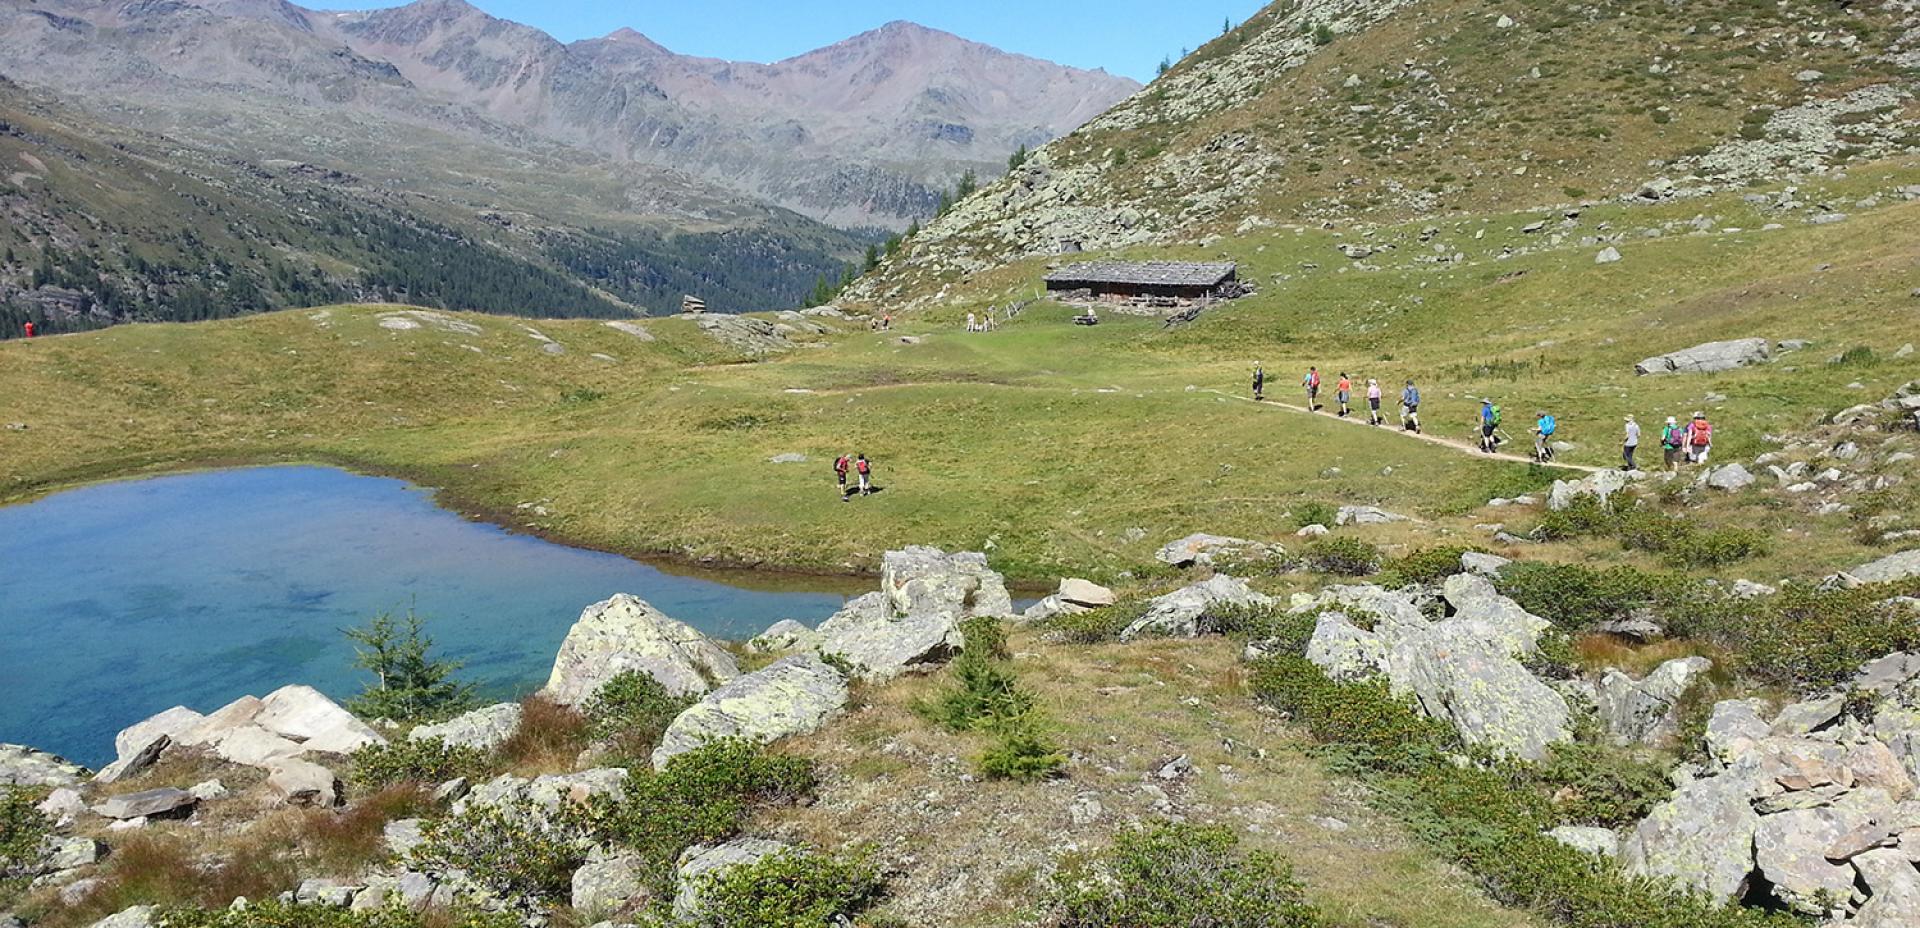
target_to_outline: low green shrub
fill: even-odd
[[[613,756],[637,763],[648,757],[674,719],[687,708],[699,700],[692,695],[673,695],[653,675],[635,671],[624,671],[611,678],[596,691],[584,708],[589,735],[594,742],[611,746]]]
[[[1545,776],[1515,764],[1458,763],[1459,741],[1449,727],[1424,718],[1406,701],[1394,699],[1379,685],[1331,681],[1303,658],[1273,657],[1257,666],[1252,685],[1258,697],[1291,714],[1328,748],[1350,761],[1367,780],[1381,803],[1396,812],[1422,840],[1472,873],[1497,902],[1531,910],[1570,928],[1788,928],[1802,923],[1789,914],[1716,905],[1703,897],[1680,893],[1669,885],[1629,876],[1613,865],[1547,837],[1543,831],[1561,822]],[[1604,776],[1589,788],[1609,797],[1592,810],[1595,821],[1620,816],[1638,801],[1637,777],[1624,777],[1625,786]]]
[[[818,784],[813,764],[804,758],[773,754],[744,739],[722,739],[673,757],[660,772],[639,768],[632,772],[622,795],[595,799],[585,812],[589,830],[597,837],[637,850],[647,866],[647,878],[658,893],[670,891],[676,858],[693,844],[721,842],[736,835],[755,809],[810,798]]]
[[[1112,606],[1090,610],[1079,614],[1058,616],[1046,621],[1048,637],[1070,644],[1097,644],[1117,641],[1122,632],[1145,613],[1146,607],[1144,601],[1121,601]]]
[[[996,719],[1024,714],[1032,708],[1032,696],[1018,688],[1013,671],[1006,661],[1008,655],[1005,630],[992,618],[980,617],[963,622],[962,631],[966,644],[960,654],[950,663],[948,673],[953,683],[930,699],[915,701],[913,708],[920,716],[950,732],[958,733],[984,727]]]
[[[1589,742],[1555,745],[1549,758],[1527,771],[1526,781],[1547,799],[1560,823],[1616,828],[1637,821],[1672,793],[1672,786],[1661,763],[1614,748]]]
[[[1337,523],[1338,509],[1334,505],[1320,501],[1310,501],[1293,505],[1288,514],[1295,530],[1310,525],[1319,525],[1330,528]]]
[[[878,899],[883,885],[876,869],[864,858],[844,859],[812,852],[788,850],[771,855],[749,864],[728,868],[703,876],[700,891],[701,904],[696,916],[677,924],[682,928],[819,928],[859,914]]]
[[[1671,630],[1710,642],[1727,652],[1734,670],[1762,682],[1804,691],[1823,689],[1847,681],[1863,663],[1889,653],[1920,648],[1920,628],[1909,611],[1888,600],[1899,591],[1880,586],[1849,590],[1823,590],[1808,586],[1791,586],[1772,596],[1718,601],[1693,610]]]
[[[577,805],[564,803],[554,811],[543,810],[529,800],[499,804],[472,804],[458,814],[424,821],[421,842],[408,853],[409,867],[442,880],[458,872],[475,885],[530,915],[569,898],[573,873],[586,861],[591,845],[585,819]]]
[[[158,928],[519,928],[520,920],[505,912],[488,912],[467,908],[416,911],[404,906],[392,905],[370,910],[351,910],[334,906],[285,903],[270,898],[251,902],[243,908],[178,908],[160,913],[153,921]]]
[[[1389,588],[1402,588],[1415,585],[1436,584],[1453,575],[1464,572],[1460,559],[1465,553],[1485,551],[1478,547],[1458,545],[1444,545],[1417,550],[1387,562],[1381,570],[1378,583]]]
[[[0,791],[0,901],[8,895],[7,883],[33,875],[41,857],[42,843],[51,831],[51,824],[36,806],[41,798],[38,792],[22,787],[9,785]]]
[[[1365,576],[1373,573],[1379,568],[1383,555],[1377,547],[1359,539],[1342,536],[1327,536],[1314,541],[1301,550],[1299,561],[1306,569],[1320,573],[1348,576]]]
[[[1649,572],[1630,567],[1599,569],[1579,565],[1535,562],[1509,564],[1495,581],[1498,590],[1531,613],[1551,621],[1556,627],[1571,632],[1587,631],[1602,623],[1626,619],[1647,610],[1660,615],[1679,611],[1703,598],[1702,586],[1684,576]]]
[[[383,744],[372,744],[354,750],[347,780],[357,793],[371,793],[396,784],[407,783],[433,785],[460,777],[475,777],[489,769],[488,754],[474,747],[446,745],[440,738],[395,739]]]
[[[1141,829],[1120,832],[1109,851],[1063,869],[1051,900],[1061,928],[1312,928],[1325,924],[1318,911],[1305,900],[1303,889],[1285,862],[1267,851],[1239,852],[1237,835],[1225,827],[1178,823],[1152,823]]]
[[[1014,715],[997,717],[990,723],[994,741],[979,758],[977,769],[986,778],[1033,782],[1058,776],[1064,769],[1066,757],[1046,734],[1044,721],[1036,711],[1031,710]]]
[[[1627,550],[1640,550],[1659,555],[1668,566],[1678,568],[1707,568],[1723,566],[1766,553],[1770,548],[1770,535],[1750,528],[1703,528],[1693,520],[1663,512],[1651,506],[1603,503],[1595,496],[1579,496],[1567,509],[1545,513],[1535,531],[1536,536],[1554,541],[1589,536],[1616,538]]]

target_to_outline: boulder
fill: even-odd
[[[57,756],[22,745],[0,743],[0,786],[51,787],[76,787],[87,774],[86,769]]]
[[[173,738],[176,744],[192,747],[215,744],[237,729],[254,724],[255,720],[264,709],[264,703],[258,698],[250,695],[239,698],[208,715],[200,722]]]
[[[1741,339],[1707,343],[1641,361],[1635,367],[1636,373],[1642,375],[1680,373],[1713,373],[1766,362],[1771,356],[1768,340],[1760,338]]]
[[[788,656],[768,667],[726,683],[683,712],[669,725],[651,759],[656,769],[663,768],[671,758],[718,738],[739,737],[762,743],[814,730],[844,707],[849,697],[848,681],[839,671],[812,654]]]
[[[1710,755],[1723,764],[1730,763],[1748,752],[1770,735],[1770,726],[1761,714],[1767,705],[1759,699],[1741,699],[1718,701],[1711,709],[1704,739]]]
[[[170,735],[162,733],[153,733],[145,745],[129,753],[124,753],[115,761],[98,772],[92,780],[97,784],[110,784],[142,772],[157,762],[163,752],[171,743]]]
[[[1353,681],[1371,678],[1385,671],[1387,660],[1387,646],[1378,636],[1352,625],[1345,614],[1335,611],[1320,613],[1306,650],[1305,657],[1332,679],[1339,681]]]
[[[673,918],[678,921],[691,921],[697,918],[703,906],[702,895],[710,878],[731,868],[755,863],[767,857],[795,851],[791,845],[769,839],[742,837],[714,847],[695,846],[682,853],[677,866],[676,891],[672,906]]]
[[[1473,624],[1448,621],[1433,624],[1429,629],[1400,635],[1389,647],[1387,673],[1396,693],[1413,696],[1427,714],[1450,723],[1468,743],[1486,746],[1496,754],[1534,761],[1545,759],[1551,745],[1571,741],[1570,711],[1563,696],[1531,675],[1503,646],[1488,640]]]
[[[213,746],[214,754],[227,762],[248,766],[263,767],[276,760],[298,756],[306,752],[301,745],[257,725],[244,724],[226,731]]]
[[[1087,580],[1075,578],[1062,578],[1056,594],[1063,603],[1088,608],[1099,608],[1113,605],[1117,598],[1112,590]]]
[[[1827,860],[1825,852],[1836,841],[1868,820],[1862,815],[1833,806],[1780,812],[1762,817],[1754,835],[1755,858],[1763,876],[1772,884],[1775,897],[1796,910],[1814,916],[1827,911],[1821,897],[1844,900],[1851,895],[1855,879],[1854,867]]]
[[[331,808],[340,804],[340,791],[338,782],[332,771],[318,764],[299,758],[281,758],[268,763],[269,774],[266,783],[269,793],[282,803],[288,805]]]
[[[413,849],[424,842],[423,820],[418,818],[392,820],[383,827],[383,844],[388,854],[397,859],[406,859]]]
[[[815,632],[800,622],[783,618],[749,641],[746,646],[750,652],[766,654],[787,652],[814,645],[818,639]]]
[[[730,654],[695,628],[664,615],[645,601],[625,593],[587,607],[564,639],[543,694],[553,701],[569,707],[581,707],[610,679],[629,670],[651,676],[675,695],[700,694],[739,675],[739,670]]]
[[[1537,652],[1539,637],[1552,626],[1550,622],[1527,612],[1512,600],[1499,593],[1490,580],[1477,574],[1456,574],[1445,579],[1441,594],[1455,612],[1449,622],[1470,626],[1480,631],[1485,639],[1500,646],[1509,654],[1521,656]]]
[[[411,871],[404,871],[396,875],[375,875],[368,878],[366,887],[354,897],[351,908],[355,912],[377,911],[395,905],[413,911],[421,911],[427,907],[438,885],[427,874]]]
[[[277,690],[262,699],[262,710],[253,723],[270,731],[301,743],[304,750],[345,755],[365,746],[385,743],[385,739],[342,707],[312,687],[303,685],[288,685]]]
[[[1610,670],[1602,676],[1596,687],[1595,701],[1599,717],[1616,744],[1644,743],[1653,744],[1672,738],[1678,731],[1678,701],[1699,677],[1712,668],[1711,660],[1697,656],[1666,661],[1639,681],[1617,670]]]
[[[1121,632],[1121,640],[1128,641],[1145,634],[1162,635],[1174,637],[1197,637],[1204,629],[1205,620],[1224,608],[1249,608],[1270,605],[1272,599],[1254,591],[1242,580],[1222,574],[1217,574],[1207,579],[1150,600],[1146,612]]]
[[[857,597],[818,627],[818,653],[846,659],[864,680],[887,680],[907,671],[931,667],[951,657],[965,642],[959,627],[961,617],[955,612],[926,611],[914,614],[896,614],[891,601],[883,591]]]
[[[49,837],[43,842],[41,860],[46,869],[53,872],[69,870],[95,863],[104,855],[105,847],[91,837],[72,836],[68,837]]]
[[[1658,805],[1621,841],[1621,862],[1628,872],[1637,876],[1669,880],[1723,904],[1740,899],[1755,868],[1754,839],[1762,818],[1751,806],[1746,783],[1732,777],[1720,776],[1693,780],[1681,785],[1670,799]]]
[[[1461,555],[1462,570],[1488,577],[1497,577],[1504,568],[1513,562],[1510,559],[1490,554],[1469,551]]]
[[[1788,705],[1777,715],[1771,727],[1771,733],[1777,735],[1797,735],[1809,733],[1821,728],[1836,720],[1845,708],[1846,698],[1845,693],[1833,693]]]
[[[882,588],[897,613],[910,616],[931,613],[952,614],[960,618],[983,616],[1010,618],[1016,614],[1002,576],[989,568],[985,555],[973,552],[948,553],[929,546],[910,546],[902,550],[888,551],[882,557]]]
[[[1899,552],[1860,566],[1848,572],[1854,578],[1864,583],[1894,582],[1920,576],[1920,547]]]
[[[1920,871],[1916,871],[1909,854],[1902,850],[1878,849],[1855,856],[1850,862],[1871,895],[1847,923],[1850,928],[1909,928],[1920,923]]]
[[[1560,826],[1545,832],[1548,836],[1567,846],[1592,855],[1609,859],[1615,858],[1619,855],[1620,838],[1614,831],[1605,828],[1585,826]]]
[[[1604,504],[1626,486],[1629,479],[1625,473],[1612,469],[1600,471],[1578,481],[1555,480],[1550,489],[1548,499],[1548,508],[1553,511],[1563,511],[1572,506],[1575,499],[1581,496],[1596,496]]]
[[[1409,517],[1370,506],[1342,506],[1337,510],[1335,524],[1339,526],[1352,525],[1365,525],[1412,521]]]
[[[166,787],[125,794],[104,799],[93,807],[95,812],[104,817],[117,820],[127,820],[165,815],[191,809],[198,801],[191,793],[176,788]]]
[[[578,912],[592,914],[622,914],[646,898],[645,865],[638,854],[628,851],[611,851],[604,848],[595,848],[586,861],[573,875],[571,883],[571,907]]]
[[[94,922],[89,928],[153,928],[156,918],[160,913],[159,907],[150,905],[136,905]]]
[[[1155,555],[1157,560],[1176,567],[1227,565],[1269,560],[1282,553],[1277,546],[1245,539],[1201,533],[1197,533],[1164,545]]]
[[[521,704],[508,702],[473,710],[441,723],[416,727],[408,736],[413,740],[438,739],[450,747],[466,747],[486,751],[493,750],[511,738],[518,730],[522,716]]]
[[[52,823],[56,829],[69,828],[79,820],[80,816],[90,811],[79,791],[71,787],[59,787],[51,791],[46,798],[36,805],[36,809]]]
[[[115,748],[118,760],[124,761],[146,750],[156,737],[163,735],[176,742],[207,720],[205,715],[183,706],[175,706],[120,731],[115,738]]]
[[[353,883],[327,878],[309,878],[302,881],[294,891],[294,900],[297,904],[330,908],[344,909],[350,907],[356,897],[366,886],[361,883]]]
[[[543,820],[558,812],[563,806],[583,804],[598,796],[614,795],[624,790],[630,773],[624,768],[593,768],[572,773],[539,776],[529,780],[505,773],[477,787],[452,804],[451,809],[456,816],[473,807],[491,807],[523,811]]]
[[[1705,482],[1708,487],[1731,492],[1741,490],[1756,483],[1756,478],[1739,463],[1731,463],[1715,469],[1707,476]]]

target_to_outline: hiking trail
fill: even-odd
[[[1479,458],[1526,464],[1534,463],[1530,456],[1499,452],[1490,454],[1482,451],[1472,443],[1421,432],[1406,431],[1395,425],[1370,426],[1364,417],[1354,416],[1343,418],[1332,412],[1312,412],[1305,407],[1270,399],[1260,400],[1215,389],[1205,389],[1204,392],[1243,402],[1282,409],[1305,415],[1311,415],[1328,421],[1366,428],[1378,429],[1393,434],[1452,448]],[[1592,474],[1613,469],[1584,465],[1560,463],[1556,461],[1541,466]],[[1365,411],[1363,406],[1355,412]]]

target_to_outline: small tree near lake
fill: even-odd
[[[424,619],[410,610],[400,619],[387,612],[378,614],[362,627],[342,631],[356,646],[355,665],[373,673],[376,679],[348,705],[355,714],[370,718],[386,718],[398,721],[428,721],[448,717],[474,705],[473,685],[453,678],[462,665],[459,661],[435,659],[429,655],[433,642],[424,632]]]

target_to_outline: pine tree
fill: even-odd
[[[871,271],[875,269],[879,266],[881,258],[878,246],[870,244],[866,250],[864,262],[864,271]]]
[[[957,185],[953,198],[955,203],[965,199],[978,190],[978,181],[974,170],[969,169],[964,172]]]
[[[1028,148],[1023,142],[1014,153],[1010,156],[1008,164],[1008,172],[1011,173],[1019,168],[1028,160],[1030,153]]]
[[[402,621],[385,612],[376,616],[363,628],[343,630],[345,635],[356,644],[355,665],[372,672],[377,680],[349,704],[353,712],[364,717],[411,721],[444,718],[472,706],[474,685],[453,680],[453,674],[462,666],[459,662],[433,659],[428,656],[433,641],[423,633],[423,619],[410,610]]]
[[[1172,67],[1172,63],[1169,57],[1164,57],[1157,66],[1156,76],[1161,76],[1166,74]]]

